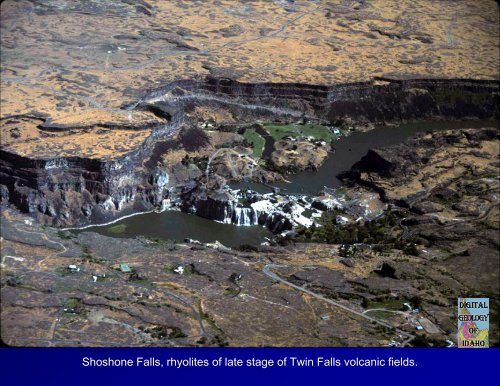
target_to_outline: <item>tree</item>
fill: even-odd
[[[409,299],[409,300],[413,307],[414,308],[421,308],[422,304],[422,300],[420,296],[416,295]]]

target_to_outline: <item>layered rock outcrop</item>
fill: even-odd
[[[385,148],[369,150],[367,154],[348,171],[340,176],[345,180],[350,180],[378,191],[384,200],[425,213],[445,212],[445,206],[456,215],[466,214],[469,200],[471,205],[479,205],[480,200],[485,208],[491,200],[487,197],[493,193],[487,188],[497,186],[498,163],[499,157],[498,150],[500,135],[498,128],[490,128],[449,130],[438,132],[422,133],[401,144]],[[478,192],[484,197],[478,201]],[[480,187],[472,188],[479,183]]]
[[[490,118],[498,116],[498,97],[499,81],[491,81],[460,79],[415,79],[375,78],[373,82],[361,82],[328,86],[286,83],[242,83],[228,79],[207,78],[204,82],[187,81],[174,82],[162,89],[152,92],[142,99],[138,106],[152,106],[159,110],[169,112],[181,103],[185,105],[201,104],[229,107],[236,113],[244,111],[243,116],[259,115],[303,117],[319,118],[330,122],[348,117],[357,122],[366,122],[379,123],[413,119],[421,119],[433,117],[454,118],[474,117],[479,118]]]
[[[204,81],[179,81],[159,90],[149,93],[129,109],[148,110],[169,121],[152,129],[150,135],[140,146],[117,158],[74,157],[28,158],[1,149],[0,176],[2,199],[10,202],[23,211],[38,217],[41,222],[57,226],[85,225],[94,222],[103,222],[131,212],[160,208],[168,197],[175,199],[178,186],[193,179],[179,180],[160,162],[166,151],[183,145],[176,136],[180,128],[193,124],[188,113],[198,106],[216,110],[221,109],[229,110],[234,120],[245,122],[261,119],[292,121],[300,119],[330,122],[350,118],[357,122],[396,122],[407,119],[454,118],[472,117],[483,118],[498,118],[499,83],[495,81],[423,79],[409,80],[391,80],[330,86],[319,86],[299,84],[246,84],[226,79],[210,78]],[[220,219],[212,210],[198,207],[197,212],[207,218]],[[236,223],[247,218],[246,214],[234,217]]]

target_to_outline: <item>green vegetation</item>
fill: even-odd
[[[308,228],[302,227],[297,230],[298,240],[305,242],[314,242],[334,244],[344,244],[348,246],[356,243],[371,244],[375,253],[390,253],[394,249],[402,250],[405,255],[419,256],[419,252],[414,239],[410,239],[403,240],[397,235],[395,230],[399,228],[399,217],[393,212],[386,212],[385,216],[377,220],[358,223],[351,223],[344,225],[340,225],[336,224],[336,217],[343,212],[335,210],[330,212],[324,212],[319,220],[321,227],[314,227]],[[341,250],[340,255],[345,257],[349,254]],[[355,254],[356,250],[354,248],[351,254]]]
[[[105,259],[94,256],[91,249],[90,249],[89,245],[85,244],[81,244],[82,252],[81,258],[86,261],[91,262],[97,263],[98,264],[102,264],[106,262],[106,260]]]
[[[207,340],[206,337],[201,337],[200,339],[196,341],[196,343],[201,345],[205,345]]]
[[[369,315],[370,316],[375,318],[380,319],[386,320],[394,316],[394,313],[387,311],[383,311],[377,310],[379,311],[370,312]]]
[[[134,269],[133,269],[131,274],[129,274],[128,280],[132,282],[134,282],[134,284],[140,284],[148,286],[152,284],[150,279],[148,277],[141,275]]]
[[[265,139],[260,135],[257,133],[255,129],[248,129],[244,132],[243,136],[248,143],[249,143],[253,150],[253,157],[257,159],[262,157],[262,155],[265,143]]]
[[[184,158],[180,162],[185,166],[189,166],[192,164],[199,168],[201,170],[205,170],[207,166],[208,162],[208,157],[204,156],[205,157],[190,157],[187,153]]]
[[[125,232],[127,227],[127,225],[125,224],[119,224],[109,227],[108,230],[109,232],[115,234],[121,234]]]
[[[419,256],[420,253],[416,246],[417,245],[413,243],[409,243],[402,248],[404,249],[402,249],[405,254],[415,256]]]
[[[416,295],[409,299],[409,301],[413,308],[422,308],[422,300],[420,296]]]
[[[55,271],[58,275],[63,276],[75,275],[74,274],[76,273],[72,273],[66,264],[65,266],[61,266],[56,268]]]
[[[174,326],[156,326],[149,328],[145,329],[145,332],[150,334],[152,338],[159,339],[166,338],[173,339],[178,338],[182,338],[186,337],[181,328]]]
[[[148,286],[151,285],[151,279],[144,277],[139,278],[141,279],[133,280],[135,284],[144,285]]]
[[[165,266],[164,270],[169,273],[174,273],[175,270],[178,266],[179,265],[169,265]]]
[[[199,274],[199,272],[195,270],[194,265],[195,264],[189,264],[185,265],[181,264],[173,264],[165,266],[165,271],[171,273],[175,273],[177,274],[176,270],[180,267],[184,268],[183,269],[183,275]]]
[[[177,240],[173,239],[162,239],[157,237],[145,236],[139,236],[138,239],[144,240],[148,243],[155,244],[159,246],[166,246],[169,251],[173,251],[177,249]]]
[[[411,341],[411,345],[414,347],[447,347],[448,343],[444,339],[437,337],[437,338],[430,336],[426,334],[419,334]]]
[[[94,261],[98,262],[98,259],[95,259],[89,246],[90,245],[84,244],[81,246],[82,250],[82,256],[81,254],[82,259],[83,259],[90,262],[94,262]]]
[[[264,127],[267,132],[273,137],[275,141],[278,141],[285,137],[289,136],[294,138],[303,136],[306,137],[311,136],[318,140],[329,142],[336,137],[328,127],[316,124],[306,124],[302,125],[296,124],[265,124]]]
[[[71,239],[76,238],[76,235],[68,231],[58,231],[57,233],[59,238],[67,240]]]
[[[238,246],[235,249],[242,252],[258,252],[259,250],[260,249],[256,246],[249,244],[242,244]]]
[[[275,141],[278,141],[282,139],[287,136],[295,137],[299,137],[301,134],[297,126],[295,125],[284,125],[266,124],[264,126],[266,131],[272,136]]]
[[[85,308],[84,304],[82,303],[80,299],[75,298],[71,298],[67,300],[67,301],[64,308],[64,312],[74,314],[85,315],[87,311]]]
[[[408,300],[404,298],[398,298],[388,297],[384,299],[374,300],[375,301],[367,300],[367,301],[365,305],[365,308],[372,309],[380,308],[397,311],[402,310],[403,306],[404,303],[408,302]]]
[[[220,347],[226,347],[229,343],[223,339],[225,334],[223,330],[219,327],[211,315],[206,312],[204,312],[201,305],[201,300],[198,303],[198,312],[201,317],[213,330],[217,332],[211,340],[211,343],[215,344]]]
[[[214,280],[213,278],[205,273],[198,271],[193,263],[189,263],[191,264],[174,264],[166,265],[164,269],[166,271],[165,272],[178,274],[178,273],[174,271],[180,266],[184,267],[183,268],[183,273],[182,273],[184,276],[189,275],[195,275],[202,276],[206,277],[209,281],[213,282]]]
[[[351,223],[346,225],[340,226],[336,224],[336,216],[342,212],[336,211],[332,211],[323,213],[319,221],[322,226],[315,228],[300,228],[297,235],[302,236],[304,241],[321,242],[336,244],[349,244],[358,243],[377,244],[386,241],[388,232],[390,229],[398,224],[398,218],[392,212],[388,212],[386,216],[375,221],[365,222],[364,224],[356,223]]]
[[[183,332],[179,327],[170,327],[171,331],[168,336],[171,339],[179,338],[183,338],[187,336]]]
[[[225,291],[226,291],[226,294],[232,297],[234,297],[238,295],[239,294],[239,290],[237,288],[231,287],[227,287]]]

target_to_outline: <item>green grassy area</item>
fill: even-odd
[[[385,319],[385,320],[390,318],[395,315],[393,314],[395,313],[383,311],[373,311],[375,312],[370,312],[368,315],[375,318],[380,319]]]
[[[373,247],[375,252],[385,252],[390,253],[394,249],[400,250],[407,255],[418,255],[418,248],[415,244],[417,241],[413,238],[402,240],[397,232],[393,232],[394,228],[398,228],[399,221],[402,216],[391,211],[385,212],[385,215],[381,218],[363,223],[349,223],[345,225],[340,225],[336,224],[336,216],[343,213],[343,211],[336,210],[328,212],[323,212],[319,220],[321,227],[310,228],[300,227],[297,230],[297,238],[304,242],[317,242],[333,244],[353,244],[357,243],[372,244],[377,244]]]
[[[403,305],[405,302],[409,302],[408,300],[403,298],[404,299],[389,299],[377,301],[369,301],[368,303],[368,307],[365,307],[370,309],[381,308],[397,311],[402,309]]]
[[[110,233],[117,234],[121,234],[125,232],[127,227],[127,225],[125,224],[117,224],[119,225],[114,225],[108,228],[108,230]]]
[[[85,316],[87,313],[85,306],[80,299],[72,298],[71,298],[66,301],[65,307],[65,311],[64,312],[68,314],[76,314]]]
[[[316,124],[304,124],[306,125],[292,124],[283,125],[275,124],[265,124],[264,127],[275,140],[278,141],[287,136],[295,137],[306,136],[311,136],[319,140],[329,142],[336,137],[331,131],[330,129],[325,126],[320,125]]]
[[[67,240],[72,239],[77,237],[76,235],[68,231],[58,231],[58,233],[57,233],[59,238]]]
[[[264,148],[265,142],[264,138],[255,131],[255,129],[248,129],[244,132],[243,136],[248,142],[252,144],[253,153],[253,157],[257,159],[262,157],[263,150]]]
[[[238,289],[231,287],[227,287],[226,290],[225,289],[227,295],[234,297],[234,296],[238,295],[239,291]]]

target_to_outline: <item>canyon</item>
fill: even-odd
[[[8,145],[1,148],[0,180],[3,200],[13,203],[24,212],[34,215],[43,223],[64,227],[79,226],[108,221],[135,212],[161,208],[165,200],[176,201],[190,185],[197,183],[192,178],[203,171],[178,173],[174,170],[185,169],[180,163],[164,164],[161,157],[169,151],[182,149],[189,151],[210,146],[209,142],[191,145],[198,135],[196,118],[191,118],[189,114],[203,107],[205,115],[210,111],[227,111],[233,121],[250,123],[259,120],[276,120],[287,122],[303,119],[331,123],[348,121],[354,127],[368,124],[391,123],[414,119],[479,118],[496,118],[498,114],[498,82],[465,80],[392,80],[385,85],[355,84],[326,87],[288,84],[263,84],[249,85],[227,80],[210,79],[204,82],[177,82],[143,97],[132,109],[150,111],[161,117],[167,117],[164,122],[152,128],[150,135],[132,151],[113,159],[66,156],[52,158],[23,156],[9,151]],[[221,201],[216,199],[209,204],[198,203],[197,212],[205,211],[203,216],[221,220],[220,215],[207,213],[217,211],[217,203]],[[184,132],[188,133],[183,142],[178,135]]]
[[[499,345],[499,135],[500,103],[498,2],[403,0],[396,5],[386,1],[167,1],[59,1],[21,0],[0,3],[1,60],[0,73],[1,341],[7,346],[218,347],[333,347],[451,347],[457,344],[455,305],[458,297],[489,297],[491,313],[489,344]]]

